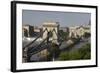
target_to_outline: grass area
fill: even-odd
[[[88,44],[87,44],[76,50],[70,51],[65,51],[60,53],[58,60],[77,60],[86,59],[90,59],[91,57],[91,46],[89,42]]]

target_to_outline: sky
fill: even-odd
[[[91,15],[90,13],[86,13],[72,12],[65,12],[51,11],[43,11],[29,10],[23,10],[22,13],[22,23],[23,25],[28,24],[34,26],[43,26],[41,25],[45,22],[59,22],[60,26],[63,27],[77,26],[84,25],[88,25],[89,21],[90,21]]]

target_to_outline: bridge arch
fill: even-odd
[[[43,39],[44,39],[48,36],[48,32],[51,33],[50,41],[51,39],[53,43],[58,43],[59,36],[58,35],[59,27],[59,23],[57,22],[44,22],[43,25],[43,32],[46,28],[47,30],[47,31],[43,33]]]

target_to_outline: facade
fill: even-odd
[[[41,32],[42,30],[42,28],[36,27],[34,27],[34,32]]]
[[[90,26],[78,26],[74,27],[70,27],[69,30],[69,37],[76,38],[81,37],[86,33],[90,33],[91,31]]]
[[[23,25],[22,27],[22,31],[23,37],[32,37],[33,36],[34,28],[33,26],[29,25]]]
[[[43,29],[38,27],[34,27],[34,38],[36,35],[36,37],[40,35],[40,33],[42,38],[42,35]]]
[[[69,28],[67,27],[60,27],[59,30],[62,30],[64,32],[69,32]]]

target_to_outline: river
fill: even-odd
[[[64,51],[67,50],[65,51],[69,50],[67,51],[72,50],[76,50],[80,48],[84,45],[91,42],[90,36],[89,38],[85,38],[82,40],[81,40],[77,43],[71,46],[69,47],[71,48],[64,47],[66,46],[68,45],[64,43],[63,45],[65,46],[62,48],[60,49]]]

